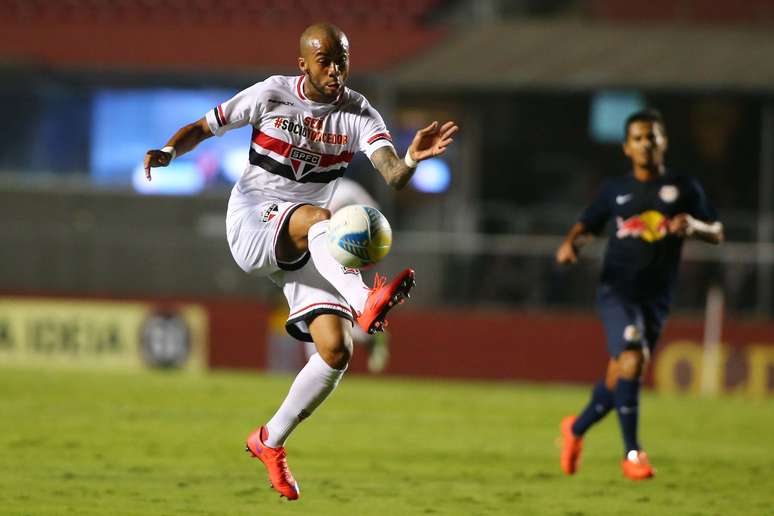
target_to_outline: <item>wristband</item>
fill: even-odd
[[[160,150],[171,155],[170,161],[174,159],[176,156],[176,151],[174,147],[172,146],[166,146],[161,149]]]
[[[698,231],[703,233],[712,234],[716,234],[720,231],[721,227],[720,222],[714,222],[710,224],[704,222],[696,219],[689,215],[686,218],[687,223],[686,234],[689,236],[693,234]]]
[[[419,162],[414,160],[411,156],[410,154],[410,150],[407,150],[406,154],[404,158],[404,163],[410,168],[415,168],[418,166]]]

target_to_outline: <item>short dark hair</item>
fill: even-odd
[[[637,122],[643,122],[658,123],[661,127],[662,131],[666,134],[666,129],[663,116],[659,110],[648,108],[636,112],[627,117],[624,128],[624,141],[628,140],[628,132],[631,125]]]

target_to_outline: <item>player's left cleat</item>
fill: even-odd
[[[284,447],[271,448],[264,444],[264,440],[268,437],[268,433],[265,427],[260,427],[248,436],[246,443],[246,450],[250,452],[252,456],[261,460],[264,464],[268,473],[271,486],[283,496],[291,500],[295,500],[299,498],[300,494],[300,488],[291,473],[288,466],[286,458],[286,452]]]
[[[577,470],[579,465],[583,442],[583,438],[575,435],[572,430],[572,427],[577,418],[576,416],[567,416],[561,420],[562,447],[560,458],[560,464],[563,471],[566,475],[573,475]]]
[[[650,463],[646,453],[644,451],[630,450],[621,463],[623,475],[632,480],[641,480],[653,477],[655,475],[655,471]]]
[[[373,334],[378,331],[383,331],[387,324],[385,318],[389,310],[395,306],[404,302],[406,298],[410,297],[410,290],[415,286],[415,278],[414,271],[408,268],[396,276],[389,284],[385,284],[386,278],[376,273],[373,286],[368,295],[363,312],[356,317],[358,323],[365,333]]]

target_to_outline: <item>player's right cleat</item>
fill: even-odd
[[[260,459],[264,464],[269,475],[271,486],[283,496],[291,500],[295,500],[299,498],[300,492],[300,488],[291,473],[288,466],[286,458],[286,452],[284,447],[270,448],[263,443],[268,436],[266,428],[262,426],[249,435],[246,442],[247,451],[251,453],[253,457]]]
[[[415,284],[415,278],[414,271],[409,268],[397,275],[389,284],[385,284],[386,278],[376,273],[373,287],[369,293],[362,313],[357,315],[356,320],[365,333],[373,334],[377,331],[383,331],[386,326],[385,318],[389,310],[409,297],[409,293]]]
[[[649,462],[647,455],[644,451],[631,450],[621,463],[623,475],[632,480],[641,480],[653,477],[655,475],[655,471]]]
[[[572,426],[576,420],[576,416],[567,416],[562,419],[560,427],[562,436],[562,448],[560,458],[561,468],[566,475],[572,475],[577,471],[582,450],[583,438],[575,435],[572,430]]]

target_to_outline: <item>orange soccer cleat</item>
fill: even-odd
[[[246,450],[263,462],[268,472],[271,485],[275,490],[279,492],[281,497],[284,496],[290,500],[295,500],[299,498],[300,492],[300,488],[291,473],[288,466],[286,458],[286,452],[284,447],[271,448],[265,445],[264,440],[269,436],[266,428],[262,426],[249,435],[246,442]]]
[[[583,442],[583,438],[575,435],[572,430],[572,426],[576,420],[576,416],[567,416],[562,419],[560,427],[563,441],[560,458],[560,464],[563,471],[566,475],[573,475],[578,469]]]
[[[644,451],[631,450],[633,451],[628,452],[627,456],[621,463],[623,475],[632,480],[641,480],[653,477],[655,475],[655,471],[649,462],[647,455]]]
[[[377,331],[383,331],[386,326],[385,316],[392,307],[403,302],[405,298],[410,297],[409,293],[415,284],[415,278],[414,271],[409,268],[397,275],[389,284],[385,284],[386,278],[376,273],[373,286],[368,295],[363,312],[357,315],[357,322],[366,333],[373,334]]]

